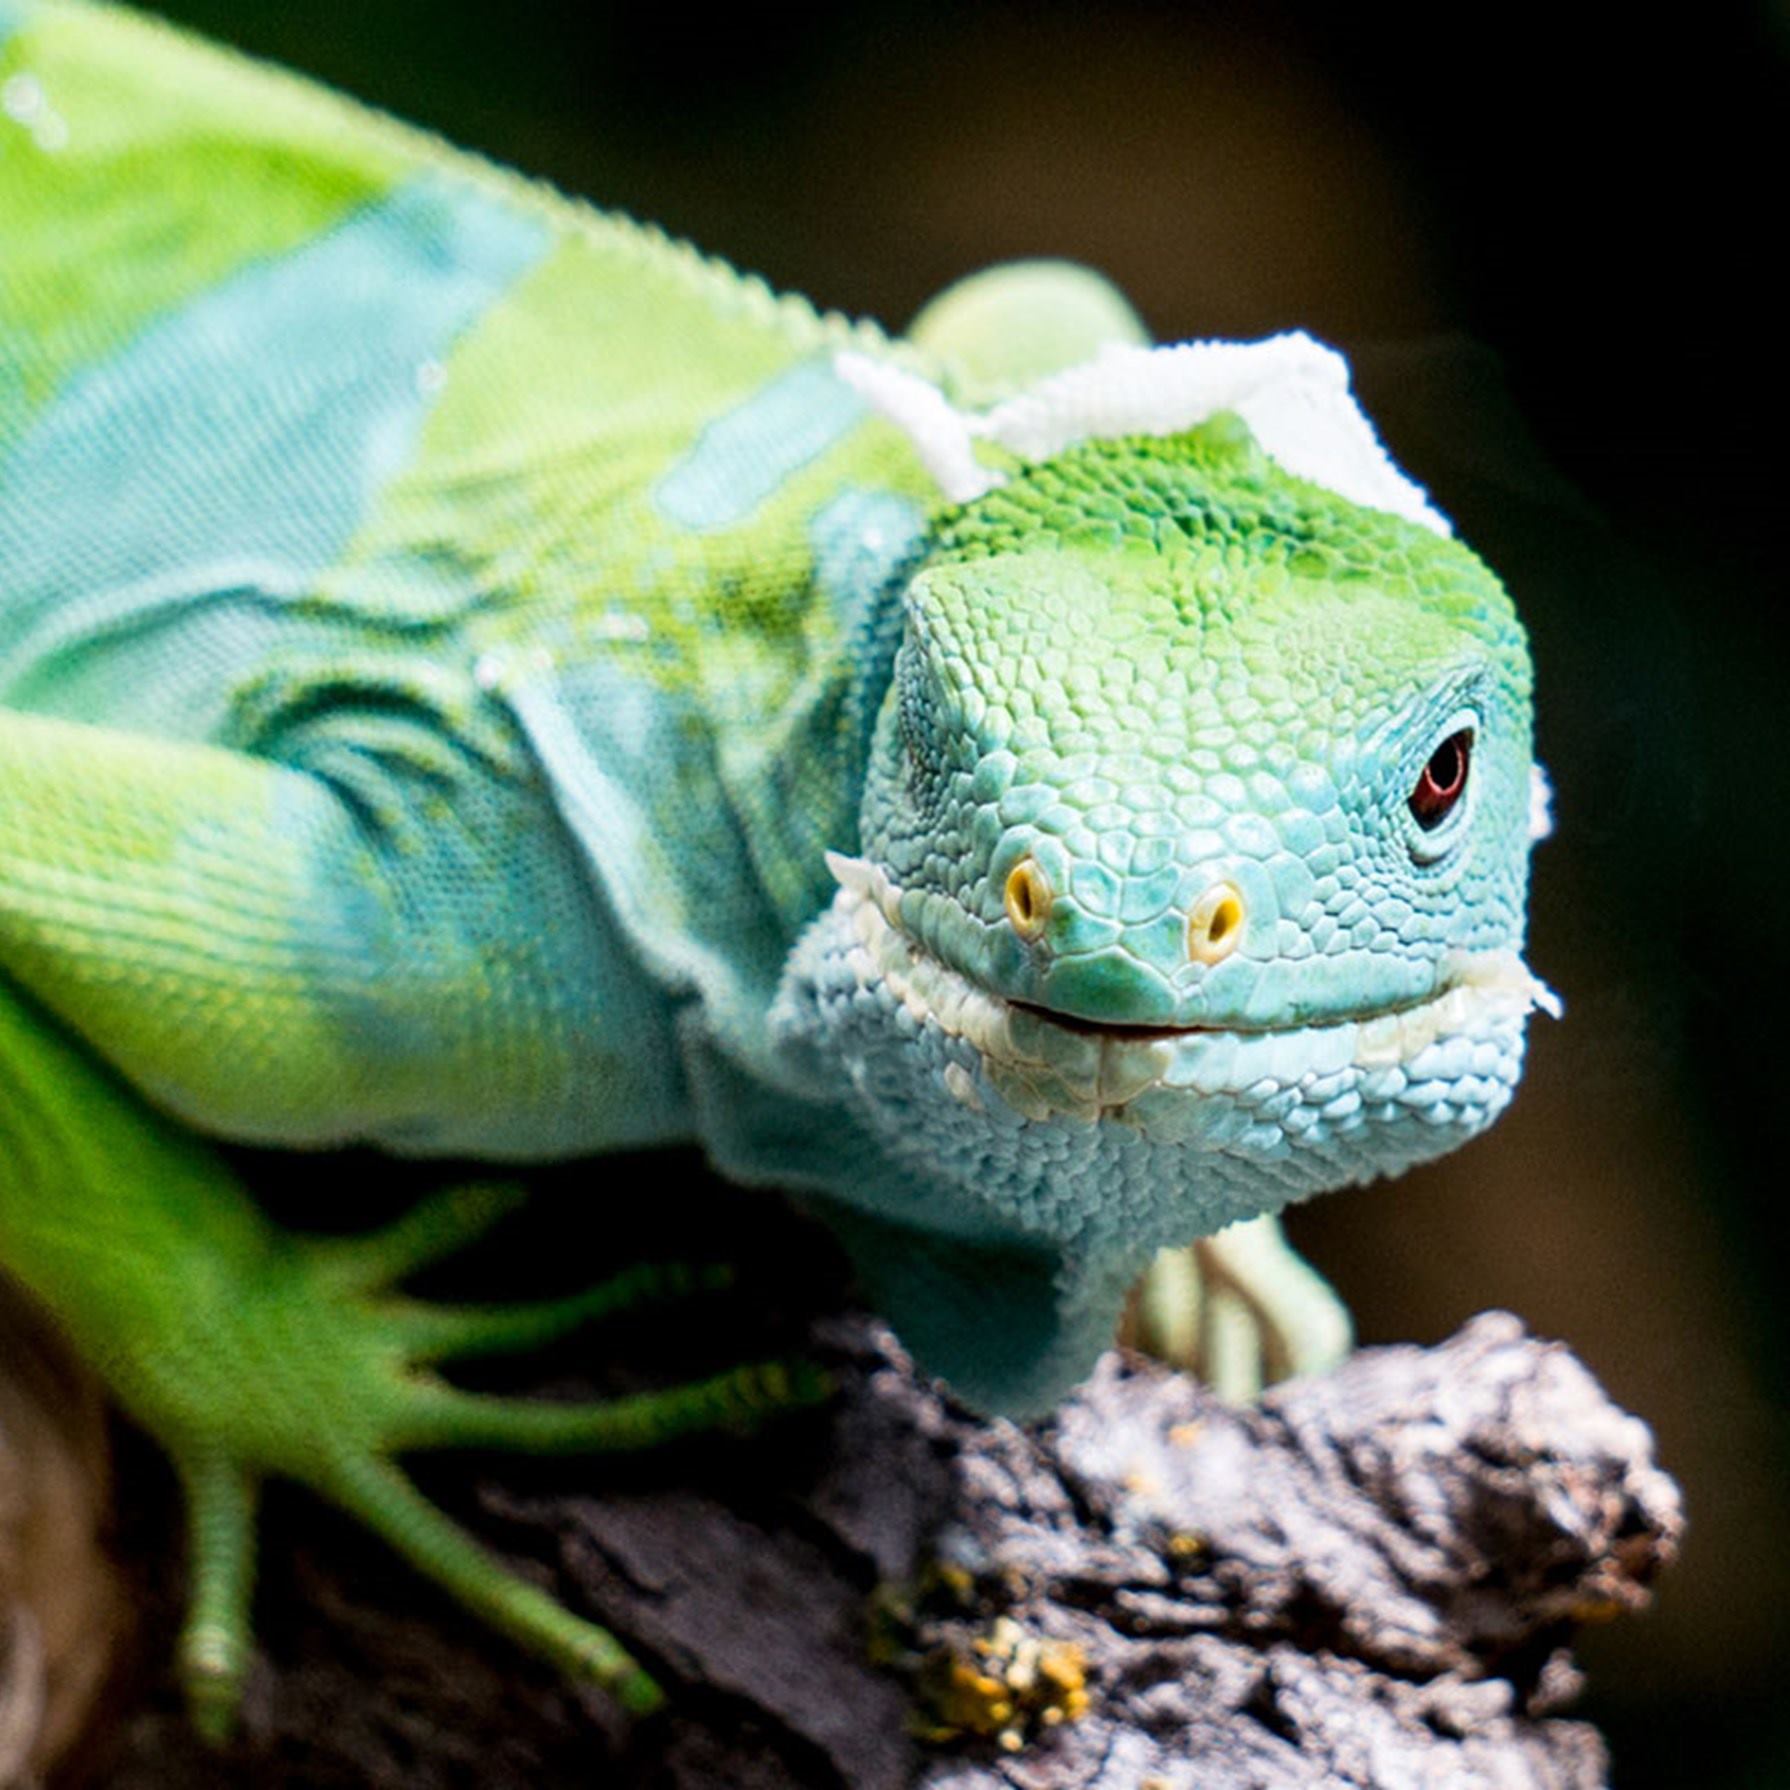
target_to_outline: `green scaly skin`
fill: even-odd
[[[991,428],[941,474],[924,427],[863,385],[849,358],[986,406],[1143,332],[1105,282],[1063,266],[994,271],[944,296],[899,345],[289,79],[110,8],[0,0],[0,1256],[174,1457],[189,1496],[192,1594],[181,1665],[200,1725],[228,1732],[249,1649],[255,1497],[269,1475],[312,1485],[520,1642],[650,1708],[653,1683],[612,1637],[513,1578],[414,1492],[395,1461],[434,1446],[606,1451],[810,1401],[816,1377],[772,1364],[617,1404],[549,1408],[455,1391],[435,1363],[538,1342],[693,1277],[645,1269],[578,1298],[522,1308],[435,1308],[402,1293],[405,1275],[473,1239],[511,1197],[488,1187],[448,1193],[372,1239],[326,1242],[273,1228],[231,1177],[215,1139],[528,1163],[696,1137],[736,1177],[795,1189],[832,1222],[920,1360],[991,1410],[1043,1411],[1087,1370],[1153,1253],[1202,1237],[1226,1381],[1323,1361],[1347,1338],[1333,1300],[1271,1230],[1280,1205],[1451,1149],[1494,1117],[1517,1080],[1526,1012],[1545,997],[1521,964],[1531,776],[1528,657],[1507,597],[1471,552],[1430,526],[1293,475],[1224,407],[1168,430],[1105,431],[1027,456]],[[1471,777],[1447,815],[1421,825],[1408,800],[1443,741],[1469,732]]]

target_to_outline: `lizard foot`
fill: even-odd
[[[1227,1401],[1248,1402],[1274,1380],[1331,1369],[1348,1355],[1354,1338],[1349,1313],[1323,1278],[1287,1244],[1277,1219],[1266,1217],[1235,1225],[1186,1247],[1161,1251],[1142,1277],[1128,1311],[1121,1339],[1126,1343],[1197,1374]]]
[[[662,1700],[654,1681],[613,1637],[508,1570],[415,1489],[394,1458],[421,1449],[496,1448],[542,1453],[641,1449],[706,1427],[745,1426],[826,1395],[825,1377],[803,1364],[757,1363],[698,1382],[606,1401],[556,1403],[462,1391],[429,1371],[435,1361],[526,1349],[642,1302],[725,1284],[725,1271],[674,1266],[637,1267],[568,1299],[504,1306],[435,1306],[391,1290],[402,1277],[474,1240],[520,1197],[509,1189],[472,1186],[439,1194],[373,1237],[319,1241],[280,1236],[208,1319],[210,1364],[177,1387],[170,1383],[197,1364],[177,1359],[132,1401],[171,1448],[187,1494],[192,1590],[180,1647],[180,1672],[196,1728],[218,1742],[234,1727],[250,1652],[255,1513],[261,1481],[274,1473],[299,1480],[366,1523],[410,1562],[485,1620],[570,1673],[602,1683],[631,1711],[647,1712]]]

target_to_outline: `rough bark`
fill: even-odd
[[[1573,1355],[1492,1313],[1438,1347],[1367,1350],[1329,1377],[1281,1386],[1256,1409],[1226,1408],[1188,1380],[1114,1354],[1053,1423],[1031,1430],[974,1421],[913,1376],[884,1332],[858,1319],[827,1319],[817,1340],[842,1380],[836,1403],[748,1441],[695,1446],[620,1475],[604,1467],[593,1495],[566,1494],[567,1468],[483,1484],[459,1507],[570,1602],[612,1623],[671,1690],[669,1711],[629,1731],[595,1693],[563,1687],[441,1604],[350,1531],[289,1500],[272,1536],[302,1521],[308,1540],[296,1563],[270,1570],[262,1632],[268,1662],[254,1686],[245,1742],[222,1766],[196,1752],[165,1689],[129,1725],[103,1780],[126,1790],[195,1783],[543,1787],[600,1783],[692,1790],[1056,1790],[1287,1790],[1307,1786],[1440,1790],[1587,1790],[1606,1782],[1604,1747],[1591,1728],[1558,1715],[1578,1684],[1568,1647],[1575,1622],[1645,1603],[1649,1579],[1675,1552],[1682,1514],[1643,1424],[1615,1409]]]
[[[0,1790],[35,1783],[47,1762],[67,1756],[88,1724],[127,1628],[125,1603],[118,1575],[102,1544],[110,1490],[103,1405],[97,1386],[67,1359],[58,1342],[0,1286]]]

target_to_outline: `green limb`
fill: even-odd
[[[391,1462],[365,1458],[339,1464],[320,1487],[383,1537],[405,1559],[483,1619],[567,1673],[600,1683],[634,1713],[647,1713],[661,1705],[664,1696],[650,1676],[606,1630],[575,1615],[501,1565],[415,1489]]]
[[[342,1292],[381,1290],[426,1267],[449,1258],[482,1237],[526,1200],[526,1190],[515,1184],[471,1183],[441,1190],[420,1200],[391,1225],[365,1236],[313,1241],[306,1245],[324,1278]]]
[[[255,1521],[259,1486],[256,1478],[223,1453],[209,1451],[180,1462],[186,1497],[189,1557],[189,1603],[178,1646],[178,1666],[193,1727],[214,1746],[226,1741],[234,1722],[252,1649],[251,1602],[254,1573]]]
[[[826,1377],[807,1365],[772,1362],[738,1368],[709,1379],[608,1401],[561,1404],[472,1394],[438,1382],[422,1382],[406,1392],[391,1432],[402,1449],[493,1448],[540,1453],[629,1451],[649,1448],[705,1429],[755,1424],[772,1414],[820,1401],[830,1390]]]
[[[579,1327],[654,1302],[727,1287],[732,1273],[719,1266],[697,1268],[686,1264],[641,1264],[593,1287],[558,1300],[490,1306],[460,1305],[394,1304],[392,1316],[406,1355],[417,1363],[523,1351],[546,1344]]]
[[[619,1276],[591,1292],[540,1306],[443,1310],[386,1290],[393,1280],[472,1241],[519,1197],[510,1188],[457,1188],[371,1236],[325,1242],[295,1238],[269,1224],[217,1154],[196,1135],[159,1114],[0,977],[0,1260],[104,1372],[124,1405],[171,1450],[186,1487],[192,1581],[179,1665],[196,1726],[215,1741],[231,1730],[250,1656],[256,1503],[261,1482],[278,1475],[307,1485],[368,1523],[430,1576],[521,1643],[610,1688],[633,1709],[650,1707],[658,1692],[617,1641],[509,1572],[409,1486],[394,1458],[410,1447],[478,1444],[539,1450],[636,1448],[711,1424],[738,1423],[819,1395],[817,1376],[766,1366],[603,1406],[534,1405],[465,1394],[429,1377],[422,1362],[445,1353],[519,1346],[658,1294],[713,1284],[713,1271],[658,1268]]]
[[[8,974],[140,1086],[199,1125],[226,1135],[287,1141],[338,1139],[349,1117],[362,1133],[442,1079],[442,1063],[370,1047],[339,1020],[356,989],[377,1005],[366,1037],[433,1036],[443,1049],[460,1012],[421,969],[454,941],[402,921],[358,926],[358,951],[340,950],[351,892],[385,896],[365,911],[403,916],[406,878],[421,877],[427,850],[411,841],[379,843],[327,780],[245,753],[0,708],[0,959]],[[233,1047],[218,1049],[226,1023]],[[366,963],[385,972],[368,981]]]

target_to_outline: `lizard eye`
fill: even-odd
[[[1426,831],[1435,830],[1455,808],[1466,788],[1474,736],[1472,728],[1463,728],[1450,735],[1438,745],[1425,765],[1408,799],[1408,806],[1418,825]]]

